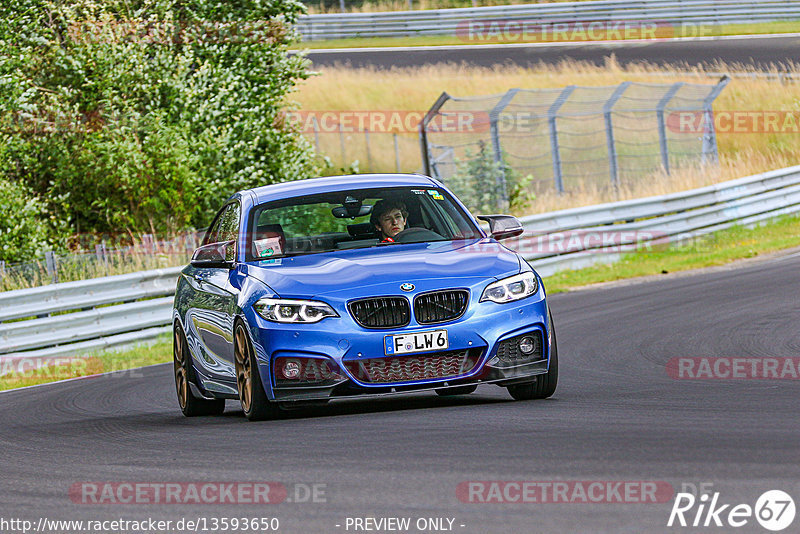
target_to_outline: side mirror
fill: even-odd
[[[191,260],[191,265],[197,267],[214,267],[229,268],[233,266],[235,258],[235,240],[223,242],[207,244],[196,249]]]
[[[498,241],[504,239],[521,235],[525,230],[517,218],[509,215],[478,215],[477,218],[489,222],[491,236]]]

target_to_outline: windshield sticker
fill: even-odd
[[[270,237],[254,241],[257,255],[260,258],[270,258],[270,257],[282,254],[282,251],[280,243],[280,237]]]
[[[420,195],[424,195],[425,193],[425,191],[424,190],[420,190],[412,189],[412,192],[415,194]]]
[[[444,198],[439,191],[435,190],[428,190],[428,193],[436,200],[442,201]]]
[[[271,265],[281,265],[282,261],[282,259],[278,259],[262,260],[258,262],[258,265],[263,267]]]

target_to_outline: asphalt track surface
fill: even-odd
[[[223,416],[186,419],[177,408],[170,365],[160,365],[118,376],[104,376],[0,394],[0,518],[58,519],[278,517],[282,533],[353,532],[344,528],[346,517],[450,517],[458,533],[625,532],[725,531],[730,529],[666,528],[672,503],[574,503],[478,504],[461,502],[455,494],[459,482],[479,480],[572,481],[665,481],[678,491],[683,483],[712,483],[722,502],[753,504],[765,490],[780,489],[800,499],[798,380],[676,380],[667,374],[664,364],[675,356],[796,357],[800,348],[799,258],[797,254],[736,268],[607,288],[583,290],[550,297],[560,347],[561,379],[555,397],[544,401],[515,402],[497,386],[485,385],[472,395],[448,399],[426,394],[362,401],[341,401],[324,407],[293,412],[283,420],[249,423],[232,400]],[[75,482],[280,481],[293,491],[294,483],[325,484],[325,502],[255,505],[86,505],[73,503],[67,492]],[[752,520],[736,532],[766,532]]]
[[[627,65],[645,62],[679,69],[701,65],[713,69],[720,61],[729,64],[738,64],[759,70],[765,70],[774,66],[781,72],[791,63],[800,61],[800,37],[754,37],[744,38],[705,39],[674,41],[611,42],[607,44],[587,43],[570,43],[562,45],[502,46],[464,46],[392,49],[378,49],[326,51],[310,51],[308,57],[315,67],[346,65],[357,67],[373,66],[378,68],[413,67],[443,63],[468,64],[474,66],[512,65],[526,67],[535,66],[540,63],[553,64],[568,59],[602,65],[613,55],[620,64]]]

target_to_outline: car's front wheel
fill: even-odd
[[[224,412],[225,404],[225,399],[202,399],[195,397],[191,390],[190,383],[195,380],[194,371],[185,335],[180,325],[176,322],[173,331],[173,354],[174,374],[179,405],[183,414],[188,417],[207,415],[219,415]]]
[[[235,329],[235,366],[239,396],[243,411],[248,420],[255,421],[276,418],[280,413],[280,408],[274,403],[270,402],[266,395],[260,375],[257,361],[253,347],[243,323],[237,322]]]
[[[531,383],[508,386],[508,390],[511,396],[516,400],[521,400],[544,399],[553,395],[557,387],[558,375],[558,353],[555,327],[551,315],[550,322],[552,330],[552,341],[549,366],[547,373],[538,375],[535,382]]]

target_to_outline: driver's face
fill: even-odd
[[[379,224],[378,229],[387,237],[393,237],[405,228],[406,221],[402,213],[399,209],[395,209],[381,215],[378,220]]]

